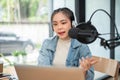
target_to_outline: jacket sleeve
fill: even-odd
[[[86,80],[94,80],[94,70],[93,66],[87,71],[86,76]]]
[[[38,65],[41,66],[47,66],[45,65],[49,66],[50,64],[50,59],[48,51],[46,47],[47,47],[48,43],[48,41],[46,39],[43,43],[41,48],[39,52],[38,61]]]

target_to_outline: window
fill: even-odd
[[[48,0],[0,0],[0,10],[1,14],[0,17],[0,21],[5,22],[16,22],[20,21],[25,22],[48,22]]]

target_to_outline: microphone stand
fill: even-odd
[[[90,24],[91,22],[91,20],[93,16],[96,12],[101,11],[105,12],[110,18],[111,22],[113,22],[113,24],[115,28],[117,36],[117,37],[113,39],[105,40],[105,39],[101,37],[100,38],[98,34],[98,37],[100,40],[101,38],[101,42],[100,43],[102,47],[103,45],[106,50],[108,46],[109,50],[110,49],[114,48],[118,46],[120,46],[120,42],[119,39],[120,41],[120,36],[118,32],[118,30],[116,26],[115,22],[112,18],[110,14],[106,11],[102,9],[97,9],[97,10],[93,12],[93,13],[88,21]],[[101,33],[100,35],[102,35]]]
[[[120,46],[120,36],[118,32],[118,30],[116,26],[115,22],[112,18],[110,14],[106,11],[102,9],[97,9],[97,10],[93,12],[93,13],[88,21],[89,22],[84,23],[83,21],[83,23],[79,23],[76,27],[77,28],[76,32],[77,33],[73,35],[75,35],[75,39],[76,39],[80,42],[87,44],[94,42],[96,39],[97,38],[99,38],[101,40],[100,45],[104,47],[106,49],[110,49],[110,51],[119,46]],[[106,40],[104,38],[100,37],[100,35],[104,35],[106,34],[102,34],[98,33],[98,32],[94,25],[91,24],[91,20],[93,16],[96,12],[99,12],[97,11],[102,11],[106,13],[110,18],[110,19],[113,24],[114,29],[115,27],[116,33],[117,36],[110,38],[112,39]],[[110,53],[110,58],[114,59],[114,53],[111,52]],[[71,29],[72,33],[75,33],[75,30],[72,31]],[[82,34],[82,38],[81,36]],[[102,80],[101,78],[100,80]],[[81,34],[78,34],[79,33]],[[112,56],[111,54],[112,53]]]
[[[97,9],[97,10],[93,12],[93,13],[88,21],[89,22],[91,22],[91,20],[94,14],[98,11],[102,11],[106,13],[110,18],[113,28],[115,28],[117,36],[116,37],[113,35],[112,34],[111,39],[107,40],[103,39],[105,38],[99,37],[99,36],[98,34],[97,38],[101,39],[100,45],[104,47],[106,50],[107,48],[110,49],[110,58],[114,59],[114,52],[113,52],[116,47],[120,46],[120,36],[118,32],[118,30],[116,26],[115,22],[111,15],[106,11],[102,9]],[[119,61],[119,65],[120,67],[120,63]],[[114,32],[113,33],[115,32],[112,30],[110,30]],[[101,79],[104,79],[104,75],[103,78]],[[101,33],[100,35],[102,35]],[[107,77],[109,77],[108,75]],[[106,79],[106,76],[105,77]]]
[[[104,38],[100,37],[97,38],[101,39],[100,45],[103,46],[106,50],[108,46],[109,50],[110,49],[117,47],[120,45],[120,41],[116,41],[119,39],[120,39],[120,38],[111,39],[109,40],[105,40]]]
[[[112,37],[110,38],[112,39],[106,40],[104,38],[100,37],[99,36],[98,34],[98,38],[101,39],[100,45],[104,47],[106,50],[108,46],[109,50],[110,48],[110,58],[114,59],[114,52],[113,52],[116,47],[120,46],[120,36],[118,32],[118,30],[116,26],[115,22],[112,18],[112,17],[109,13],[102,9],[99,9],[94,12],[93,13],[90,18],[88,22],[91,22],[91,20],[94,14],[98,11],[103,11],[104,12],[110,17],[112,24],[116,31],[117,37],[114,38],[114,36]],[[120,71],[120,61],[119,63],[119,73]],[[102,35],[101,33],[100,35]],[[113,31],[113,30],[112,29],[112,31]],[[109,77],[109,76],[108,75],[108,77]],[[104,80],[104,77],[103,78]]]

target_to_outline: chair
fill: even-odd
[[[104,57],[93,56],[94,60],[95,59],[99,61],[94,65],[95,72],[96,71],[107,74],[108,75],[112,77],[113,79],[114,80],[118,80],[119,69],[119,65],[118,61],[112,59],[102,58]]]

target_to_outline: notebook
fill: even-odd
[[[81,68],[74,68],[60,67],[45,67],[41,66],[27,65],[15,65],[15,70],[16,68],[17,75],[19,79],[20,80],[85,80],[83,72]]]

